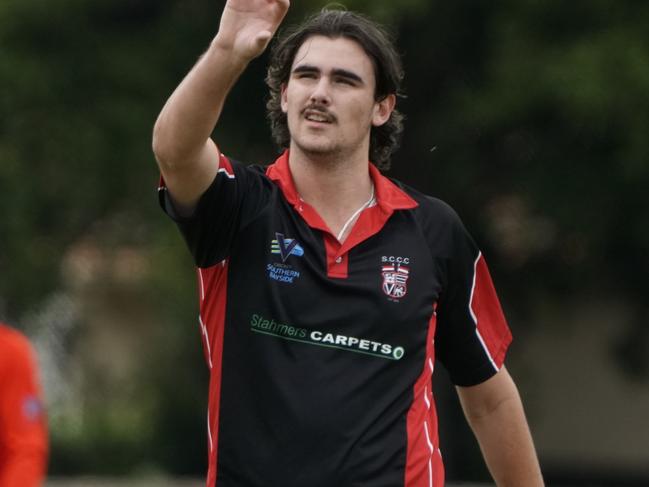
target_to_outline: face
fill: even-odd
[[[384,124],[389,118],[396,102],[393,94],[380,101],[375,101],[375,77],[372,61],[358,43],[345,38],[332,39],[322,36],[314,36],[307,39],[298,50],[293,62],[288,83],[282,87],[281,108],[287,115],[292,150],[299,150],[309,156],[363,157],[367,159],[369,152],[370,127]]]

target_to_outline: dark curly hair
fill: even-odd
[[[376,79],[375,100],[380,101],[391,94],[402,96],[401,85],[404,75],[401,61],[390,36],[380,25],[360,14],[348,11],[326,8],[290,29],[273,45],[266,80],[270,90],[270,97],[266,105],[273,138],[280,148],[287,148],[291,142],[286,114],[281,110],[281,86],[288,82],[293,61],[298,50],[308,38],[318,35],[325,36],[333,39],[342,37],[355,41],[360,45],[372,61]],[[390,169],[390,155],[398,148],[403,127],[404,116],[395,109],[386,123],[378,127],[372,126],[370,134],[370,160],[382,170]]]

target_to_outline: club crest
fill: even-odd
[[[383,292],[388,296],[394,299],[399,299],[404,297],[407,293],[407,282],[409,275],[409,268],[396,263],[395,264],[383,265],[382,270],[383,279],[382,288]]]

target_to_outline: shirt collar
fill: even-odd
[[[417,207],[418,203],[388,178],[382,175],[375,165],[369,162],[369,172],[375,187],[375,194],[378,206],[386,213],[391,213],[395,210],[410,209]],[[288,202],[295,206],[300,205],[300,198],[295,186],[290,170],[288,161],[289,157],[289,151],[285,150],[276,161],[267,168],[266,175],[279,186]]]

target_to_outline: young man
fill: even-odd
[[[163,208],[178,223],[198,266],[201,330],[211,375],[208,418],[209,486],[266,487],[443,486],[444,477],[431,384],[435,358],[444,363],[456,384],[465,413],[480,443],[489,468],[499,486],[537,487],[543,483],[518,393],[502,362],[511,339],[482,256],[448,205],[384,178],[369,160],[385,166],[395,146],[402,119],[394,107],[402,75],[399,59],[385,33],[371,21],[347,11],[323,11],[289,34],[274,49],[267,79],[271,92],[269,115],[276,140],[287,149],[270,167],[244,166],[222,155],[210,138],[229,90],[250,61],[264,51],[288,9],[288,0],[228,0],[212,45],[171,96],[155,124],[153,146],[163,178],[160,194]]]
[[[0,323],[0,487],[37,487],[42,485],[46,472],[48,447],[46,422],[41,397],[33,351],[27,339],[17,331]]]

